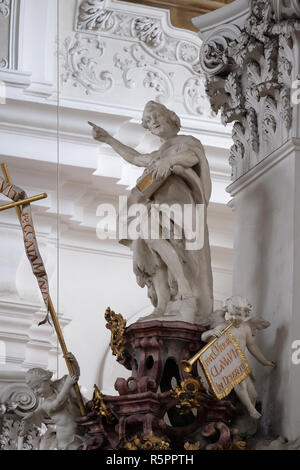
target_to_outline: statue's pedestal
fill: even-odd
[[[254,313],[271,322],[271,327],[258,335],[258,341],[266,356],[277,363],[276,369],[272,371],[255,362],[253,366],[257,390],[263,406],[263,416],[260,423],[264,432],[270,435],[282,435],[292,440],[300,436],[300,418],[299,401],[300,379],[300,366],[292,363],[292,342],[300,339],[300,220],[300,139],[292,139],[285,144],[232,184],[228,189],[233,198],[232,205],[235,216],[234,271],[233,287],[234,294],[245,295],[254,306]]]
[[[206,393],[193,393],[193,386],[197,392],[197,380],[180,369],[180,361],[189,359],[204,346],[201,340],[201,334],[205,331],[204,327],[183,322],[150,321],[148,322],[138,322],[126,328],[122,344],[125,346],[123,357],[119,362],[132,371],[132,375],[129,379],[119,378],[114,385],[120,396],[104,396],[96,403],[95,399],[88,404],[90,411],[87,417],[79,420],[89,430],[90,438],[85,447],[89,449],[110,447],[119,449],[131,447],[137,435],[138,440],[144,439],[144,448],[156,450],[164,450],[166,445],[171,449],[182,448],[192,434],[199,432],[198,440],[204,439],[203,448],[216,448],[231,444],[234,432],[231,428],[231,420],[239,414],[234,405],[234,396],[224,400],[219,400]],[[195,398],[194,414],[189,408],[186,413],[182,413],[181,405],[174,393],[175,387],[180,387],[183,380],[193,378],[186,390],[185,400],[189,400],[189,394]],[[193,372],[196,378],[197,373],[195,364]],[[192,441],[196,439],[194,434]]]
[[[157,391],[158,387],[163,391],[170,390],[171,386],[171,382],[173,378],[179,383],[184,378],[181,373],[179,365],[182,360],[188,359],[196,353],[204,345],[201,341],[201,334],[205,331],[204,327],[185,322],[171,321],[154,321],[145,322],[138,322],[128,327],[124,339],[126,354],[130,359],[130,363],[129,367],[133,373],[133,377],[139,378],[146,377],[150,377],[154,379],[156,384],[155,387]]]

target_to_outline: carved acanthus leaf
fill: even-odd
[[[259,149],[259,139],[258,128],[257,115],[255,109],[251,108],[247,110],[247,117],[246,117],[248,125],[249,133],[249,139],[251,150],[253,150],[253,152],[258,153]]]
[[[233,108],[242,107],[244,102],[244,99],[240,82],[240,78],[237,72],[231,72],[228,76],[225,82],[225,90],[230,96],[231,100],[230,107]]]
[[[231,165],[232,169],[232,178],[235,179],[240,175],[243,168],[245,153],[245,129],[240,123],[236,122],[233,127],[233,133],[232,135],[234,143],[230,150],[229,164]]]
[[[161,20],[147,16],[138,16],[134,13],[121,11],[111,8],[111,10],[106,8],[107,1],[103,0],[83,0],[79,5],[75,25],[76,31],[81,33],[87,31],[96,35],[101,31],[101,36],[118,39],[125,38],[133,42],[139,43],[145,50],[158,59],[170,62],[183,64],[194,73],[199,73],[195,68],[199,62],[200,48],[200,42],[196,39],[193,41],[177,39],[164,32]]]
[[[288,87],[284,87],[281,91],[280,95],[283,114],[282,115],[283,120],[286,128],[290,130],[292,123],[292,117],[291,96],[291,91]]]
[[[114,24],[113,15],[112,11],[104,10],[104,0],[84,0],[81,4],[79,8],[79,14],[77,22],[77,26],[79,29],[94,30],[100,31],[104,30],[108,30],[112,28]]]
[[[184,96],[184,103],[187,110],[192,114],[209,116],[213,117],[213,112],[210,105],[209,100],[205,92],[205,83],[203,77],[191,77],[185,82],[183,90]]]
[[[120,69],[123,73],[122,75],[124,83],[128,88],[136,88],[137,80],[143,77],[142,83],[145,87],[150,88],[157,92],[155,98],[158,102],[167,103],[173,95],[173,86],[171,80],[171,76],[168,75],[158,67],[156,61],[149,61],[145,56],[140,46],[134,44],[129,48],[125,47],[122,55],[118,53],[113,58],[115,67]]]
[[[291,137],[292,117],[291,89],[293,81],[293,66],[296,62],[295,55],[299,54],[296,49],[295,35],[300,29],[300,0],[276,1],[250,0],[250,14],[241,30],[233,25],[218,26],[205,40],[202,47],[200,64],[207,77],[207,89],[212,108],[216,112],[221,111],[222,122],[226,124],[234,120],[244,128],[244,136],[238,139],[234,128],[234,145],[231,150],[230,162],[233,167],[233,178],[240,176],[277,147],[282,140]]]
[[[252,86],[259,82],[261,77],[261,70],[260,66],[258,62],[253,60],[250,60],[247,64],[247,76],[249,85]]]
[[[267,141],[273,139],[275,135],[277,127],[277,123],[278,113],[276,102],[273,98],[269,97],[267,97],[265,101],[265,105],[263,119],[263,133],[264,137]]]
[[[142,17],[136,19],[134,23],[134,27],[136,32],[137,37],[143,42],[147,43],[149,45],[156,47],[162,44],[164,39],[164,35],[162,31],[160,23],[148,17]]]
[[[1,419],[0,434],[0,450],[39,450],[42,434],[44,433],[44,429],[38,427],[33,425],[30,428],[22,438],[20,441],[20,434],[22,427],[22,421],[16,416],[7,412]]]
[[[112,75],[109,71],[101,70],[100,65],[96,59],[100,58],[103,54],[106,46],[105,42],[93,37],[76,34],[74,41],[71,37],[66,38],[63,44],[64,50],[59,52],[62,60],[62,67],[64,72],[61,76],[62,82],[72,81],[73,85],[76,86],[81,85],[85,90],[86,94],[88,94],[92,91],[99,92],[104,92],[112,88],[114,84],[114,80]]]

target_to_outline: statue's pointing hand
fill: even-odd
[[[110,134],[102,128],[98,126],[94,125],[93,126],[93,137],[96,141],[103,142],[107,142],[107,141],[110,136]]]

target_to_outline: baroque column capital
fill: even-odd
[[[220,9],[217,13],[217,27],[212,28],[214,12],[208,15],[208,26],[204,25],[205,18],[193,22],[201,27],[200,33],[204,39],[200,55],[200,66],[206,76],[206,90],[215,113],[220,111],[223,125],[233,122],[233,138],[234,144],[231,149],[230,163],[232,167],[232,180],[237,179],[292,137],[298,137],[296,103],[292,101],[293,88],[300,75],[299,51],[300,39],[300,0],[288,0],[284,2],[277,0],[249,0],[246,12],[244,0],[238,0],[224,8],[224,23],[220,24]],[[229,12],[235,12],[236,21],[230,19]]]

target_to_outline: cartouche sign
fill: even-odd
[[[250,374],[251,369],[239,345],[234,337],[230,332],[231,324],[224,330],[219,338],[216,338],[212,341],[199,352],[199,360],[212,391],[217,398],[221,399],[227,396],[233,388],[246,378]]]

